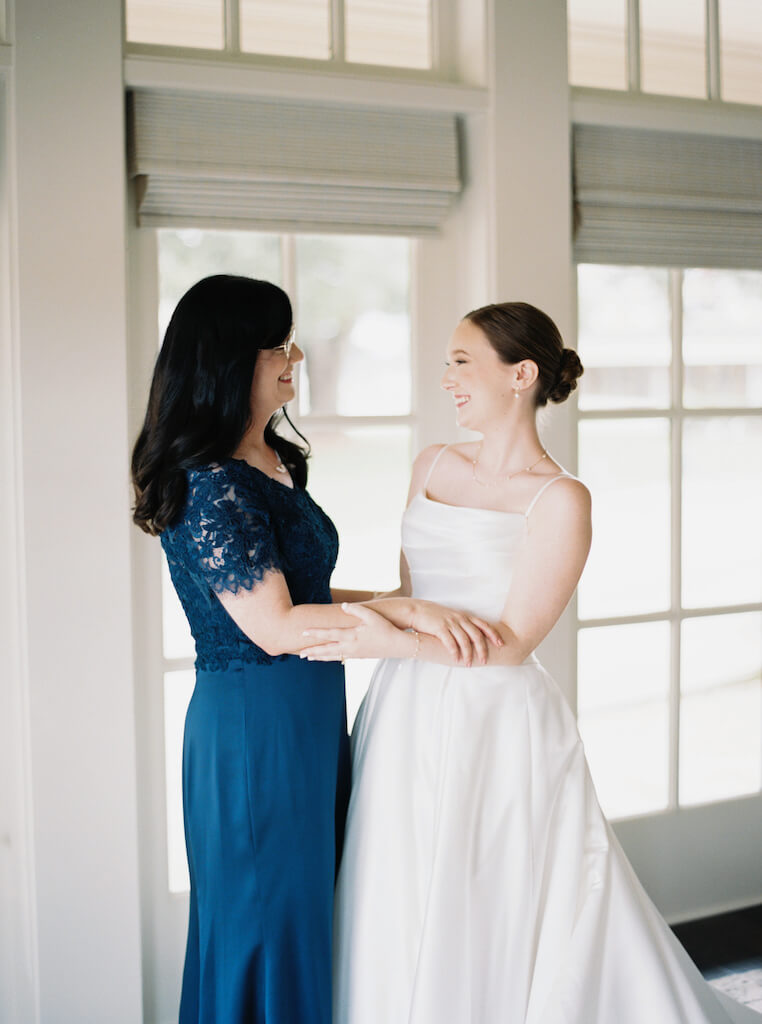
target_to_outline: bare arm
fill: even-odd
[[[411,628],[438,640],[442,649],[455,663],[469,665],[475,660],[486,664],[488,645],[502,646],[502,637],[491,623],[463,611],[442,606],[434,602],[412,598],[412,581],[404,551],[400,550],[399,569],[401,584],[396,590],[380,594],[363,591],[332,591],[333,600],[355,604],[362,603],[401,629]],[[435,445],[421,451],[413,465],[407,500],[407,506],[424,487],[432,464],[442,449],[442,445]],[[390,639],[386,634],[385,643]]]
[[[331,595],[333,603],[340,604],[345,602],[358,603],[372,600],[375,596],[373,592],[364,590],[339,589],[331,587]]]
[[[528,522],[527,542],[517,565],[501,620],[502,632],[505,643],[499,663],[517,664],[526,659],[549,633],[567,606],[577,586],[589,553],[592,537],[590,493],[579,480],[559,480],[540,499]]]
[[[251,641],[271,655],[297,653],[309,644],[309,638],[302,635],[309,626],[318,624],[326,628],[352,625],[355,621],[336,604],[307,604],[294,606],[284,577],[280,572],[273,571],[266,574],[262,581],[250,590],[240,590],[234,594],[228,591],[218,594],[220,602],[236,624]]]
[[[486,663],[493,665],[517,665],[524,661],[552,629],[572,596],[588,555],[591,539],[590,496],[585,486],[573,479],[557,482],[538,503],[528,523],[526,541],[515,568],[508,596],[497,629],[504,643],[499,647],[488,645]],[[353,630],[330,631],[317,637],[326,646],[307,649],[302,655],[329,660],[336,655],[330,648],[336,645],[344,657],[383,657],[374,647],[374,620],[361,612],[362,623]],[[421,633],[417,654],[420,659],[450,665],[462,664],[438,639]]]
[[[395,598],[402,595],[402,589],[398,587],[394,590],[379,592],[374,592],[363,590],[339,589],[331,588],[331,594],[333,602],[339,604],[347,602],[354,603],[377,601],[383,599]]]
[[[326,629],[356,626],[356,617],[346,613],[339,604],[303,604],[294,606],[284,578],[280,572],[272,571],[251,590],[239,590],[236,594],[226,591],[217,596],[227,612],[246,636],[270,655],[295,654],[314,643],[307,631],[316,628]],[[404,657],[411,656],[418,642],[411,633],[406,632],[411,616],[411,602],[406,598],[373,600],[366,606],[371,610],[378,609],[378,615],[384,619],[387,627],[376,630],[376,642],[380,657]],[[442,646],[448,645],[453,657],[457,660],[458,644],[452,634],[448,633]],[[457,624],[448,628],[460,630]]]
[[[356,617],[346,613],[339,604],[304,604],[294,606],[283,574],[272,570],[251,590],[241,589],[235,594],[225,590],[218,595],[221,604],[246,636],[270,655],[298,653],[315,642],[305,632],[309,630],[356,626]],[[375,631],[379,657],[404,657],[412,654],[417,642],[412,635],[404,632],[411,624],[414,614],[413,603],[406,597],[371,600],[366,606],[386,619],[389,629]],[[454,661],[462,658],[470,663],[472,642],[477,649],[487,648],[476,619],[469,623],[459,612],[449,617],[436,616],[435,626],[442,638],[442,650],[449,650]],[[420,602],[418,615],[427,615],[428,602]],[[495,643],[499,639],[492,628],[483,624]]]
[[[528,522],[526,542],[517,562],[506,602],[497,627],[503,640],[501,648],[488,647],[488,665],[516,665],[525,661],[552,629],[565,609],[574,592],[588,556],[592,536],[589,492],[580,482],[573,480],[556,482],[539,501]],[[419,658],[447,664],[453,664],[433,638],[422,635]]]

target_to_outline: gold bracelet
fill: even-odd
[[[420,650],[421,640],[419,632],[413,628],[410,630],[414,633],[416,640],[416,645],[412,660],[417,660]]]

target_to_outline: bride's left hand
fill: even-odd
[[[345,604],[341,605],[343,611],[359,620],[356,626],[328,628],[314,628],[305,630],[303,635],[315,642],[299,651],[299,658],[318,661],[343,661],[350,658],[355,659],[387,657],[405,657],[415,644],[412,635],[396,627],[383,616],[362,604]]]

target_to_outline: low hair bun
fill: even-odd
[[[532,360],[537,366],[538,379],[533,391],[534,408],[544,407],[548,401],[563,402],[576,386],[576,381],[583,369],[576,352],[565,347],[557,326],[547,314],[529,303],[515,301],[488,305],[470,312],[465,318],[481,330],[501,361],[510,366],[525,360]]]
[[[573,349],[563,348],[561,355],[561,359],[556,381],[547,393],[548,400],[557,403],[565,401],[569,395],[577,386],[577,380],[583,373],[584,369],[577,353]]]

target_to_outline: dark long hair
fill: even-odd
[[[215,275],[199,281],[182,296],[171,318],[155,365],[144,423],[133,450],[131,466],[135,497],[134,522],[147,533],[158,535],[182,513],[186,497],[186,470],[226,459],[233,454],[250,424],[250,397],[255,363],[260,350],[282,346],[292,326],[291,302],[284,291],[271,283],[233,275]],[[278,454],[299,487],[306,486],[309,445],[303,447],[280,436],[274,429],[285,409],[273,416],[265,428],[264,439]]]
[[[505,302],[485,306],[468,313],[465,318],[481,329],[503,362],[512,365],[526,359],[534,361],[538,367],[539,377],[535,398],[535,406],[545,406],[549,400],[556,403],[563,402],[577,386],[577,379],[585,371],[575,350],[564,347],[560,332],[552,319],[536,307],[524,302]]]

